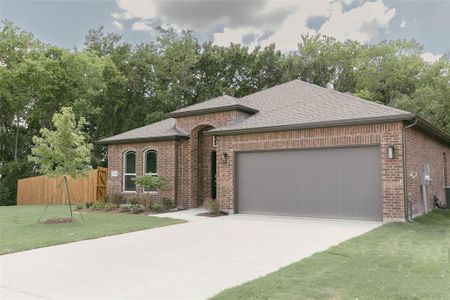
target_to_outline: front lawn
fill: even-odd
[[[39,205],[31,205],[29,206],[4,206],[0,207],[0,254],[9,253],[65,243],[106,236],[181,223],[185,221],[166,218],[151,217],[144,215],[137,215],[100,212],[83,212],[84,222],[81,219],[78,212],[73,212],[77,222],[70,223],[50,224],[36,223],[45,206]],[[48,208],[41,221],[55,217],[70,217],[69,206],[53,205]]]
[[[286,267],[266,276],[227,290],[214,297],[214,299],[450,299],[450,210],[444,211],[440,210],[415,219],[414,224],[394,223],[384,225],[361,236],[352,239]]]

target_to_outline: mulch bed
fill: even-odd
[[[224,212],[221,211],[219,214],[215,214],[215,213],[208,212],[197,214],[199,216],[214,217],[218,217],[228,215],[228,213]]]
[[[54,218],[48,219],[42,223],[47,224],[55,224],[66,223],[70,223],[75,221],[75,219],[71,218],[64,218],[60,217],[62,218]]]

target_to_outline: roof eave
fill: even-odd
[[[139,142],[160,141],[171,140],[184,139],[188,139],[189,137],[190,136],[180,135],[171,135],[169,136],[150,137],[134,138],[123,139],[109,140],[100,140],[95,142],[95,144],[105,145],[118,144],[136,143]]]
[[[415,118],[418,122],[417,126],[421,129],[425,131],[429,134],[430,134],[446,143],[448,145],[450,145],[450,135],[435,126],[421,117],[417,115],[416,114]]]
[[[205,132],[206,134],[213,135],[229,135],[249,133],[271,132],[276,131],[282,131],[304,129],[327,127],[340,126],[352,125],[367,124],[385,122],[402,121],[411,120],[414,118],[414,114],[403,114],[399,115],[387,116],[382,117],[368,118],[364,118],[334,121],[316,122],[297,124],[282,125],[276,126],[260,127],[243,129],[227,130],[220,130],[220,128],[215,129]]]
[[[229,111],[236,110],[251,114],[254,114],[258,112],[258,110],[250,107],[244,106],[239,104],[235,104],[233,105],[221,106],[195,110],[177,112],[177,111],[169,113],[168,114],[169,117],[182,117],[198,115],[211,113],[224,112]]]

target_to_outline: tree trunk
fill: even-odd
[[[17,120],[16,125],[16,132],[15,137],[14,154],[14,161],[17,162],[18,147],[19,131],[19,123]]]

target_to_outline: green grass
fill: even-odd
[[[151,217],[144,215],[137,215],[100,212],[83,212],[84,222],[81,219],[78,212],[73,212],[77,222],[70,223],[54,224],[48,224],[36,223],[43,211],[45,206],[37,205],[28,206],[6,206],[0,207],[0,254],[15,252],[48,246],[95,238],[112,235],[170,225],[184,222],[184,221],[165,218]],[[42,222],[52,217],[71,217],[68,206],[53,205],[49,207],[42,219]]]
[[[413,224],[393,223],[384,225],[361,236],[352,239],[288,266],[264,277],[249,282],[237,287],[226,290],[214,297],[214,299],[450,299],[450,211],[435,211],[425,216],[417,218]]]

